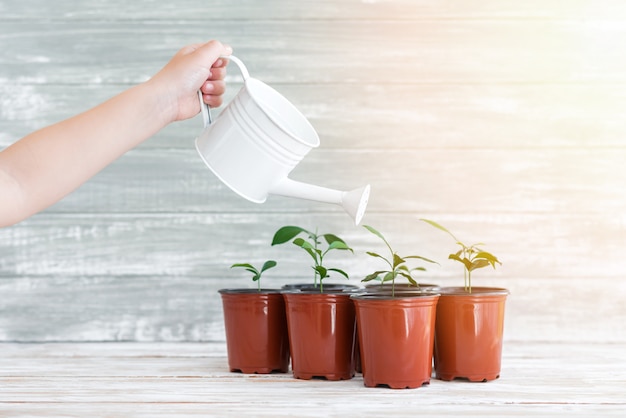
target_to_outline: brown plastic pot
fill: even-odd
[[[394,287],[394,294],[396,293],[410,291],[410,292],[419,291],[417,292],[423,291],[436,292],[439,287],[439,285],[424,283],[420,283],[418,287],[408,283],[395,283]],[[365,287],[360,289],[360,292],[370,294],[389,294],[392,290],[392,284],[387,282],[385,283],[375,283],[366,285]],[[355,368],[358,373],[362,373],[362,368],[361,364],[359,343],[358,338],[355,344]]]
[[[350,298],[350,292],[334,292],[304,291],[294,290],[283,292],[286,308],[293,376],[299,379],[325,378],[329,380],[344,380],[351,379],[355,373],[354,353],[355,327],[356,323],[354,305]]]
[[[222,298],[228,357],[229,371],[238,371],[249,374],[255,373],[264,374],[274,372],[287,372],[289,365],[289,342],[284,300],[280,290],[256,289],[222,289],[218,291]]]
[[[364,385],[368,387],[387,386],[394,389],[417,388],[430,382],[432,371],[432,362],[436,307],[439,295],[433,292],[405,291],[395,295],[378,293],[374,294],[361,293],[353,296],[356,307],[361,363]]]
[[[435,333],[434,362],[436,378],[447,381],[458,379],[483,382],[497,379],[500,375],[505,306],[505,302],[509,291],[505,289],[484,287],[472,287],[472,294],[466,292],[463,287],[444,287],[439,289],[441,296],[438,303]]]

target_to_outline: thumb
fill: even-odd
[[[220,42],[215,40],[213,40],[199,46],[193,53],[201,62],[201,65],[205,66],[209,68],[222,56],[228,56],[232,54],[232,49],[230,46],[224,45]]]

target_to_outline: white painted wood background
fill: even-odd
[[[56,1],[0,0],[0,149],[36,129],[79,112],[151,76],[184,44],[216,38],[230,44],[255,76],[282,92],[301,109],[317,129],[323,143],[294,170],[293,178],[336,188],[353,188],[371,182],[372,196],[364,222],[381,230],[402,253],[417,253],[442,262],[422,276],[425,282],[458,285],[460,270],[444,258],[455,246],[446,236],[417,221],[421,216],[437,220],[468,241],[482,241],[504,261],[501,269],[476,273],[475,282],[510,288],[504,342],[626,342],[625,276],[626,182],[626,7],[621,1],[477,0],[446,2],[420,0],[212,1]],[[224,341],[219,288],[253,285],[229,264],[275,258],[280,266],[265,277],[267,287],[309,280],[308,260],[294,248],[268,246],[275,230],[288,223],[341,235],[357,250],[353,257],[333,260],[351,273],[353,283],[380,265],[363,252],[384,250],[380,242],[332,206],[274,197],[263,205],[249,204],[225,188],[206,170],[192,146],[201,126],[200,117],[170,126],[111,165],[62,202],[18,225],[0,230],[0,342],[164,341]],[[229,71],[227,100],[239,89],[241,78],[234,66]]]

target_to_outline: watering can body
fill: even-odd
[[[369,185],[347,192],[335,190],[291,180],[288,175],[310,150],[319,146],[320,140],[315,130],[306,118],[286,98],[266,84],[249,76],[244,64],[234,56],[227,57],[238,65],[243,75],[244,86],[213,122],[200,92],[199,96],[205,128],[195,141],[197,151],[207,166],[222,182],[239,195],[255,203],[263,203],[270,194],[280,195],[342,205],[358,224],[364,214],[369,195]]]

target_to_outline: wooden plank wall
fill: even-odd
[[[501,269],[476,274],[475,283],[509,287],[506,332],[507,341],[626,341],[625,225],[626,133],[623,112],[626,107],[626,7],[619,0],[470,0],[454,2],[419,0],[349,0],[89,1],[0,0],[0,149],[36,129],[79,112],[151,76],[184,44],[216,38],[230,44],[254,76],[275,87],[301,108],[319,132],[322,142],[292,173],[296,179],[344,190],[371,182],[372,196],[364,222],[381,230],[402,254],[415,253],[440,260],[441,266],[431,267],[421,280],[445,285],[460,284],[460,269],[445,258],[456,247],[448,237],[418,221],[421,216],[437,220],[468,241],[482,241],[504,261]],[[384,251],[381,243],[334,206],[276,197],[261,205],[246,202],[221,185],[202,164],[192,145],[202,126],[198,117],[169,127],[118,160],[60,203],[20,224],[0,230],[0,341],[220,341],[224,339],[218,288],[252,286],[247,277],[228,268],[231,263],[277,259],[279,267],[266,276],[266,287],[310,280],[308,259],[293,246],[269,247],[274,230],[287,223],[339,234],[355,248],[355,255],[331,260],[351,273],[353,282],[381,266],[364,251]],[[234,66],[229,71],[227,100],[241,87],[241,78]]]

